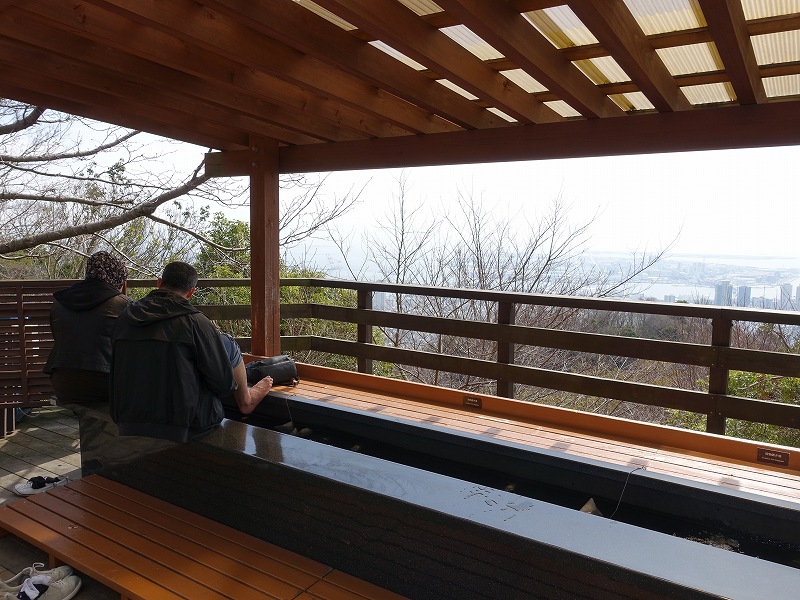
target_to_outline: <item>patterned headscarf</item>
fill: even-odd
[[[117,289],[121,288],[127,279],[128,271],[124,264],[117,258],[104,251],[99,251],[90,256],[87,260],[86,271],[86,278],[97,279],[105,282]]]

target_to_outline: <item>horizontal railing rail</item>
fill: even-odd
[[[354,291],[355,306],[334,306],[317,302],[281,304],[281,320],[310,319],[356,325],[355,339],[336,339],[319,335],[281,336],[282,352],[318,352],[354,358],[361,372],[371,372],[374,361],[470,376],[496,382],[496,394],[513,398],[516,384],[556,391],[692,412],[707,415],[707,431],[724,434],[727,418],[800,429],[800,405],[745,398],[727,394],[729,371],[734,370],[781,376],[800,376],[800,354],[730,347],[734,322],[800,326],[799,312],[602,298],[573,297],[312,278],[281,278],[282,288],[316,288]],[[514,314],[524,305],[554,308],[681,317],[706,321],[708,343],[693,343],[544,328],[514,323]],[[515,351],[523,346],[687,365],[708,370],[708,391],[699,391],[515,364]],[[376,293],[494,303],[496,321],[477,321],[394,312],[374,309]],[[493,341],[497,354],[491,357],[472,358],[373,343],[373,328]],[[212,319],[220,321],[250,320],[250,305],[200,305],[200,309]],[[201,288],[250,287],[249,279],[202,279],[197,286]],[[56,282],[25,282],[26,290],[52,290]],[[128,288],[155,288],[155,280],[128,280]],[[35,312],[40,326],[47,305],[37,303],[28,309]],[[244,350],[250,349],[249,338],[239,338]],[[6,286],[16,282],[0,282]]]

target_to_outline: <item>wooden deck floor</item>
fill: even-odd
[[[35,475],[52,476],[65,476],[72,480],[79,479],[81,474],[78,429],[78,423],[71,411],[55,407],[35,409],[34,414],[20,421],[14,433],[0,440],[0,505],[20,499],[12,490],[14,484],[26,481]],[[7,580],[35,562],[48,563],[46,554],[13,536],[0,537],[0,579]],[[118,599],[120,595],[88,577],[82,577],[82,587],[76,598],[83,600],[105,600]]]

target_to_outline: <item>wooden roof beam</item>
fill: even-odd
[[[444,87],[422,74],[410,68],[399,68],[397,60],[299,5],[293,2],[254,3],[250,0],[203,0],[204,4],[233,18],[239,19],[263,34],[371,84],[466,129],[508,126],[508,122]]]
[[[740,104],[764,103],[768,100],[759,71],[740,0],[700,0],[700,5],[729,79]]]
[[[800,113],[795,102],[780,102],[761,105],[729,106],[699,110],[648,114],[622,119],[592,119],[500,129],[467,131],[443,134],[305,146],[288,146],[280,149],[280,169],[282,173],[446,165],[494,162],[641,154],[686,151],[762,147],[800,144]]]
[[[611,55],[659,112],[665,112],[692,109],[691,105],[649,42],[636,21],[622,0],[604,0],[601,4],[590,0],[571,0],[567,3],[573,11]]]
[[[544,123],[564,120],[558,114],[536,100],[512,82],[486,65],[471,53],[437,29],[418,17],[414,12],[394,0],[317,0],[317,3],[420,63],[440,73],[444,77],[522,123]]]
[[[582,72],[569,61],[534,27],[521,14],[502,2],[487,3],[483,0],[436,0],[439,5],[462,22],[468,22],[473,31],[512,61],[520,68],[535,78],[557,96],[587,118],[623,116],[624,111],[599,90]]]

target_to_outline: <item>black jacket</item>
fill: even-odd
[[[220,399],[230,395],[234,387],[233,372],[224,346],[216,327],[185,298],[165,290],[154,290],[143,299],[130,305],[117,321],[112,337],[113,348],[111,382],[111,416],[118,425],[121,435],[139,435],[182,442],[220,422],[225,417]]]
[[[54,340],[54,345],[43,370],[47,373],[52,373],[56,369],[77,369],[109,373],[111,366],[111,333],[118,316],[123,312],[129,303],[129,299],[112,286],[98,279],[85,279],[53,294],[54,300],[50,315],[50,322]]]

